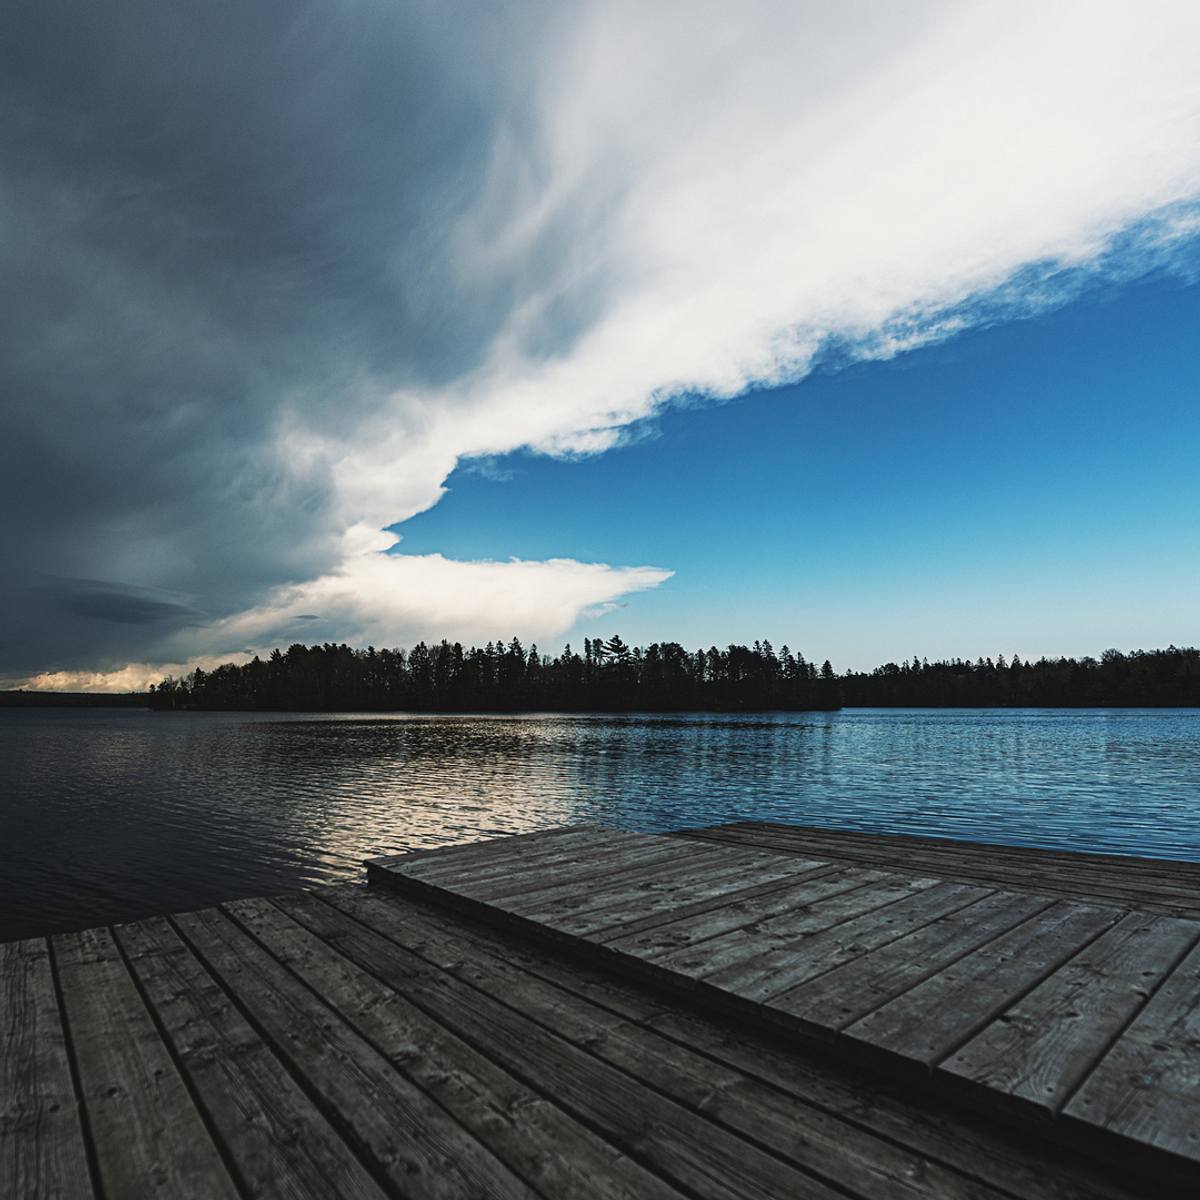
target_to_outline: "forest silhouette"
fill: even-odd
[[[1193,648],[1104,653],[1098,658],[1060,658],[1023,662],[1020,657],[888,663],[869,672],[836,673],[828,659],[820,667],[784,646],[777,652],[768,641],[691,651],[674,642],[632,648],[616,635],[605,640],[584,638],[582,655],[568,645],[559,656],[545,655],[517,640],[466,649],[459,642],[419,643],[410,649],[358,650],[343,644],[295,645],[240,665],[230,664],[165,679],[150,691],[150,705],[161,710],[368,711],[600,711],[611,712],[829,710],[841,707],[1013,707],[1200,706],[1200,651]]]

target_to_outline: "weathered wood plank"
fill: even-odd
[[[1154,994],[1129,1027],[1125,1029],[1065,1107],[1065,1116],[1091,1125],[1098,1125],[1137,1141],[1195,1161],[1200,1159],[1200,945],[1195,945]]]
[[[839,862],[861,863],[1022,890],[1030,890],[1090,902],[1105,903],[1200,918],[1200,864],[1109,855],[1045,851],[1035,849],[888,834],[874,835],[851,831],[752,823],[738,824],[683,831],[671,836],[717,844],[757,847],[780,853],[828,857]]]
[[[619,840],[613,840],[594,850],[590,848],[527,859],[527,866],[520,875],[497,875],[476,884],[474,873],[470,882],[479,889],[474,894],[493,902],[502,902],[513,897],[547,893],[551,899],[554,893],[587,876],[605,879],[640,869],[647,869],[660,862],[717,860],[725,849],[699,841],[691,842],[654,835],[622,833]]]
[[[720,924],[719,914],[744,912],[745,908],[765,898],[796,888],[798,883],[806,883],[830,876],[844,874],[845,868],[828,863],[762,883],[745,884],[735,892],[724,892],[714,895],[701,892],[666,913],[652,913],[595,931],[590,940],[620,949],[638,946],[642,934],[646,944],[652,943],[659,930],[666,932],[667,927],[680,932],[690,920],[709,918],[715,924]],[[736,920],[706,936],[736,928],[740,924],[749,924],[752,917],[740,922]],[[676,949],[685,942],[672,938],[665,943],[664,949]]]
[[[380,1052],[354,1031],[323,1001],[219,910],[209,909],[175,917],[175,924],[208,967],[253,1019],[260,1034],[289,1065],[292,1073],[308,1081],[307,1090],[346,1140],[411,1200],[454,1200],[465,1195],[511,1200],[531,1200],[535,1193]]]
[[[1200,886],[1200,861],[1148,857],[1087,851],[1073,851],[991,842],[895,833],[877,834],[861,831],[765,822],[744,822],[678,832],[680,836],[717,834],[723,831],[748,833],[789,839],[802,844],[821,842],[871,852],[882,850],[904,856],[916,851],[974,858],[978,862],[1007,861],[1027,867],[1032,862],[1068,869],[1110,870],[1137,879],[1147,876],[1177,883]]]
[[[496,861],[507,856],[536,852],[537,848],[552,845],[569,845],[573,840],[594,839],[607,833],[618,832],[591,825],[574,825],[538,830],[523,834],[507,835],[408,851],[398,854],[377,856],[364,861],[368,867],[387,868],[400,864],[411,870],[420,862],[422,870],[435,870],[442,864],[452,860],[460,868],[465,863],[478,860]]]
[[[854,1139],[862,1131],[916,1152],[922,1160],[946,1166],[1022,1200],[1145,1200],[1145,1183],[1123,1184],[1119,1173],[1023,1134],[1012,1134],[989,1117],[975,1118],[958,1103],[951,1107],[896,1085],[876,1073],[862,1075],[840,1063],[831,1064],[757,1035],[742,1022],[716,1021],[689,1005],[665,1003],[661,995],[609,971],[594,969],[540,947],[537,943],[395,896],[378,897],[394,909],[405,946],[448,971],[475,980],[475,966],[484,961],[506,980],[509,970],[533,974],[627,1021],[650,1028],[675,1043],[768,1085],[797,1103],[793,1123],[802,1129],[807,1105],[836,1117],[849,1154],[862,1144]],[[925,1167],[916,1166],[911,1179],[922,1182]],[[648,1056],[671,1059],[673,1051],[668,1048]],[[345,888],[322,892],[334,902]],[[520,987],[503,982],[504,991],[518,993]]]
[[[612,949],[648,960],[677,951],[774,917],[793,912],[820,899],[890,878],[885,872],[829,866],[805,873],[794,880],[788,877],[709,899],[703,899],[667,914],[656,914],[651,918],[634,920],[599,931],[593,938]]]
[[[931,1067],[968,1039],[1124,915],[1124,910],[1096,908],[1059,900],[1030,920],[963,957],[844,1029],[845,1034]]]
[[[687,861],[659,865],[639,877],[626,875],[621,881],[607,881],[593,890],[587,889],[572,899],[561,899],[553,904],[526,907],[524,902],[514,910],[520,915],[558,930],[589,938],[607,929],[651,916],[672,914],[696,899],[709,900],[744,890],[750,881],[773,882],[803,877],[824,864],[804,862],[803,869],[795,870],[789,860],[768,857],[767,861],[748,859]]]
[[[887,872],[833,856],[795,883],[786,874],[758,883],[758,862],[772,875],[806,856],[746,844],[629,852],[625,835],[613,830],[596,850],[590,830],[574,846],[519,854],[521,868],[480,857],[467,872],[459,860],[445,878],[492,871],[483,899],[547,902],[544,918],[580,921],[566,932],[605,969],[394,896],[352,889],[315,900],[252,902],[177,920],[183,952],[259,1044],[252,1049],[231,1032],[195,1035],[215,1022],[205,1000],[188,1016],[168,1018],[168,996],[197,987],[179,968],[115,955],[220,1168],[241,1194],[319,1194],[315,1170],[298,1188],[228,1137],[240,1098],[200,1085],[206,1057],[225,1058],[244,1076],[242,1057],[263,1053],[314,1108],[319,1124],[384,1192],[449,1197],[456,1190],[403,1169],[404,1126],[422,1110],[405,1110],[392,1089],[402,1077],[404,1102],[432,1104],[448,1156],[455,1131],[484,1155],[460,1192],[483,1180],[486,1162],[510,1185],[548,1196],[690,1196],[951,1197],[975,1200],[1133,1200],[1153,1185],[1122,1186],[1118,1172],[1097,1173],[1061,1145],[1054,1150],[911,1092],[831,1058],[826,1069],[783,1044],[709,1018],[610,972],[636,960],[639,938],[652,958],[723,944],[732,965],[764,936],[788,952],[825,934],[787,906],[808,888],[834,905],[822,915],[848,957],[767,997],[778,1028],[837,1030],[915,1063],[952,1057],[1076,961],[1122,916],[1043,899],[1046,889],[1017,886],[1009,896],[981,887],[979,899],[868,948],[843,926],[901,902],[894,894],[848,916],[837,896],[906,878],[910,889],[914,855]],[[1167,938],[1141,1008],[1129,1006],[1107,1054],[1083,1076],[1057,1122],[1034,1122],[1027,1130],[1089,1130],[1105,1154],[1176,1154],[1182,1178],[1200,1159],[1191,1127],[1200,962],[1183,958],[1171,974]],[[341,911],[344,937],[376,932],[401,954],[381,975],[365,942],[356,962],[283,909],[292,903]],[[296,1125],[281,1138],[281,1154],[311,1158],[308,1138]],[[161,974],[163,990],[147,1008],[144,969]],[[938,1052],[913,1040],[920,1023],[943,1039]],[[989,1090],[1009,1118],[1028,1101]],[[860,1017],[832,1016],[846,993]],[[165,1027],[196,1043],[187,1057]],[[890,1060],[878,1055],[860,1060],[886,1073]],[[361,1131],[353,1122],[360,1103],[371,1113]],[[553,876],[539,873],[542,853],[555,863]],[[220,1093],[232,1112],[220,1118],[213,1104]],[[973,858],[963,869],[983,873],[987,863]],[[791,997],[808,1009],[781,1013]],[[324,1194],[344,1189],[327,1174]],[[749,1180],[734,1174],[748,1154]],[[1119,1114],[1106,1126],[1097,1105]],[[69,1013],[65,1054],[73,1065]],[[933,1081],[959,1078],[936,1069]]]
[[[1130,912],[949,1057],[938,1068],[962,1080],[1017,1099],[1052,1114],[1056,1113],[1135,1013],[1141,1009],[1157,982],[1169,972],[1194,942],[1200,929],[1193,921]]]
[[[244,1186],[253,1195],[283,1195],[324,1200],[332,1195],[360,1200],[381,1200],[385,1193],[253,1029],[231,1003],[226,993],[190,952],[164,917],[118,927],[116,933],[142,986]]]
[[[772,1007],[823,1029],[841,1029],[937,973],[972,950],[987,943],[1050,906],[1049,899],[1000,891],[938,918],[920,928],[772,998]]]
[[[152,1197],[232,1200],[238,1194],[210,1133],[150,1015],[108,929],[56,935],[51,941],[61,987],[63,1007],[104,1195],[112,1197]]]
[[[501,908],[517,910],[552,904],[563,896],[591,896],[634,876],[641,876],[683,864],[722,861],[722,851],[696,843],[692,845],[659,837],[638,837],[637,841],[605,847],[603,852],[571,856],[553,861],[531,860],[521,875],[480,880],[470,875],[453,883],[455,890],[476,900],[482,900]]]
[[[514,895],[546,886],[560,878],[581,882],[584,878],[599,880],[625,865],[636,866],[641,859],[701,856],[720,852],[701,843],[685,843],[675,839],[613,831],[602,831],[596,835],[574,839],[568,846],[549,846],[544,842],[519,855],[506,847],[503,857],[459,863],[447,857],[436,863],[436,870],[417,862],[415,871],[402,862],[381,870],[368,871],[370,880],[432,896],[449,894],[472,903],[493,891]]]
[[[453,846],[382,859],[365,860],[368,879],[373,882],[390,883],[400,872],[409,880],[434,888],[470,876],[477,880],[506,879],[522,875],[530,861],[545,861],[573,856],[587,858],[602,853],[610,846],[624,844],[626,836],[625,831],[586,827],[569,827],[558,837],[550,837],[552,831],[544,831],[536,835],[508,837],[487,842]]]
[[[689,978],[699,979],[732,971],[783,948],[797,943],[809,935],[830,928],[868,912],[874,911],[937,885],[934,879],[914,879],[863,870],[856,886],[836,887],[825,879],[801,885],[811,893],[811,898],[790,897],[780,900],[782,911],[755,921],[660,954],[653,961],[657,968]],[[848,873],[840,882],[853,883],[856,876]]]
[[[632,1196],[656,1200],[678,1200],[680,1193],[560,1110],[551,1100],[516,1079],[405,997],[339,953],[272,902],[240,900],[222,907],[345,1019],[517,1173],[546,1196],[617,1200]]]
[[[827,852],[846,861],[861,861],[893,866],[911,865],[915,871],[934,867],[944,870],[988,871],[1006,879],[1030,874],[1030,868],[1053,879],[1067,878],[1086,884],[1110,885],[1140,889],[1162,889],[1166,895],[1185,895],[1200,879],[1200,864],[1066,852],[1052,852],[1028,848],[909,837],[901,835],[866,835],[849,831],[811,830],[777,826],[756,830],[733,826],[699,831],[680,831],[675,837],[712,843],[752,846],[783,853],[816,854]]]
[[[979,1117],[959,1104],[951,1108],[929,1095],[900,1085],[877,1072],[861,1073],[840,1062],[830,1063],[781,1048],[777,1039],[761,1040],[741,1023],[714,1021],[683,1006],[650,1006],[643,1000],[638,1007],[638,1018],[649,1027],[736,1070],[764,1082],[796,1100],[829,1113],[845,1124],[847,1141],[860,1129],[896,1143],[936,1165],[947,1167],[1024,1200],[1144,1200],[1145,1184],[1128,1176],[987,1117]],[[573,978],[563,981],[564,986],[592,989]],[[614,1005],[619,1011],[627,1011],[627,992]],[[924,1181],[927,1169],[916,1168],[914,1181]],[[613,1005],[612,993],[605,980],[606,1000]]]
[[[472,987],[504,1004],[519,996],[521,1010],[542,1027],[703,1116],[718,1130],[722,1127],[768,1147],[815,1175],[859,1195],[923,1199],[932,1194],[945,1198],[997,1196],[987,1185],[921,1160],[908,1151],[844,1123],[817,1108],[804,1106],[730,1068],[717,1066],[709,1058],[565,990],[530,975],[504,959],[475,952],[468,957],[441,944],[441,937],[422,937],[405,915],[376,896],[340,894],[329,899],[340,907],[399,945],[411,941],[413,950],[432,948],[450,970],[468,977]],[[815,1181],[796,1195],[809,1195]]]
[[[943,916],[977,903],[993,893],[963,884],[939,883],[882,908],[813,934],[798,942],[716,974],[703,976],[704,984],[732,992],[741,998],[770,1006],[775,1012],[775,998],[812,978],[857,959]]]
[[[679,1186],[715,1200],[810,1197],[814,1200],[832,1200],[842,1194],[663,1094],[648,1088],[579,1045],[549,1034],[525,1013],[529,998],[522,993],[510,993],[502,1001],[471,987],[463,987],[437,967],[348,915],[350,911],[360,915],[387,901],[377,896],[335,893],[336,908],[312,896],[288,900],[288,911],[339,951],[418,1003],[466,1040],[484,1048],[504,1068],[534,1086],[551,1080],[556,1101],[631,1156]]]
[[[1130,920],[1096,912],[1055,917],[1043,928],[1035,918],[1059,911],[1053,896],[1027,886],[1012,890],[910,873],[872,868],[837,870],[837,857],[803,860],[816,871],[805,881],[819,896],[797,907],[780,860],[795,860],[797,851],[751,857],[732,845],[722,866],[719,854],[682,862],[640,847],[617,869],[579,885],[556,874],[544,888],[537,885],[536,859],[516,889],[497,878],[472,899],[450,878],[430,895],[462,902],[472,913],[588,951],[608,967],[652,973],[672,987],[692,989],[726,1010],[741,1009],[777,1027],[835,1042],[846,1028],[859,1027],[851,1038],[889,1052],[892,1069],[938,1064],[937,1079],[963,1081],[1012,1117],[1032,1107],[1055,1112],[1135,1009],[1116,1001],[1109,983],[1083,979],[1078,986],[1085,1000],[1065,1002],[1085,1011],[1069,1054],[1059,1045],[1051,1100],[1033,1099],[1020,1082],[1011,1085],[950,1070],[1014,1021],[1012,1012],[1046,994],[1050,980],[1073,970],[1063,957],[1086,946],[1091,936],[1111,951],[1113,934]],[[1161,974],[1173,964],[1168,947],[1178,918],[1157,917],[1133,913],[1134,923],[1158,930],[1158,940],[1143,954],[1126,946],[1121,952]],[[923,1058],[904,1053],[901,1039],[918,1035],[914,1004],[925,1004]],[[1033,956],[1018,968],[1007,962],[1015,944],[1027,945]],[[871,1022],[865,1020],[914,992],[918,999]],[[940,994],[953,1002],[932,1017],[928,1005]],[[623,860],[621,852],[610,847],[610,864]],[[976,994],[969,997],[961,980],[970,979]],[[990,965],[997,979],[982,977]],[[876,878],[854,880],[874,870]]]
[[[560,838],[552,839],[548,836],[526,843],[524,838],[504,839],[488,853],[473,845],[452,848],[399,860],[390,868],[402,871],[408,878],[435,885],[448,882],[457,883],[469,878],[479,882],[498,879],[505,881],[520,878],[532,870],[543,871],[549,864],[589,862],[628,850],[634,843],[658,847],[662,840],[618,830],[571,829]]]
[[[0,1180],[6,1193],[31,1200],[83,1200],[94,1195],[47,943],[43,938],[0,944],[0,1011],[3,1021],[3,1038],[0,1042]]]

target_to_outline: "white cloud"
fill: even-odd
[[[123,693],[144,691],[169,675],[182,676],[198,666],[209,669],[229,660],[234,656],[223,655],[212,658],[195,658],[186,663],[131,663],[114,670],[53,671],[40,673],[27,679],[4,681],[4,686],[35,691],[62,692]]]
[[[1022,268],[1136,270],[1159,263],[1191,226],[1176,207],[1200,195],[1200,80],[1192,51],[1200,41],[1200,7],[1183,3],[875,4],[638,5],[607,2],[590,8],[534,82],[539,122],[528,139],[502,141],[494,149],[493,181],[454,231],[459,273],[468,280],[537,254],[550,229],[565,222],[577,235],[513,312],[479,369],[446,387],[398,391],[368,427],[353,428],[337,451],[339,493],[349,518],[388,525],[436,502],[443,479],[459,458],[533,446],[551,453],[603,451],[631,423],[682,392],[730,398],[752,385],[800,378],[823,343],[837,338],[874,357],[894,353],[970,325],[970,302],[997,293]],[[547,354],[543,334],[556,306],[593,287],[604,292],[603,311],[570,342]],[[1062,295],[1035,275],[1006,298],[1022,314]],[[1113,238],[1146,220],[1147,232],[1113,259]],[[606,198],[602,215],[587,207],[592,192]]]
[[[445,638],[477,643],[516,635],[541,641],[563,634],[588,610],[662,583],[672,572],[653,567],[617,567],[568,559],[488,561],[457,561],[439,555],[393,555],[371,550],[348,557],[334,573],[277,592],[268,603],[218,622],[199,636],[216,651],[226,647],[264,648],[286,641],[346,640],[352,644],[394,645]]]

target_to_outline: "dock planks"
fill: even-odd
[[[1081,901],[1200,919],[1200,862],[1153,859],[1133,856],[1060,851],[897,834],[870,834],[857,831],[748,821],[679,831],[670,836],[819,858],[843,864],[864,864],[966,882],[979,882]]]
[[[43,1195],[67,1198],[89,1196],[87,1156],[48,948],[43,939],[0,944],[0,1010],[5,1016],[5,1033],[0,1062],[0,1134],[4,1143],[3,1176],[14,1195]]]
[[[1132,1161],[1159,1179],[1200,1179],[1200,1001],[1196,1000],[1200,921],[1187,915],[1186,885],[1169,882],[1172,864],[1157,864],[1149,885],[1150,911],[1137,910],[1135,878],[1123,865],[1070,861],[1064,899],[1049,889],[1012,886],[1011,854],[992,872],[974,850],[925,849],[902,871],[892,853],[868,859],[863,838],[850,838],[851,855],[818,857],[837,837],[773,827],[658,840],[692,847],[683,857],[655,847],[653,835],[594,832],[598,854],[587,867],[587,830],[565,830],[560,851],[552,834],[522,852],[505,846],[506,875],[476,876],[487,860],[477,847],[457,875],[453,848],[418,860],[367,864],[371,880],[415,892],[547,942],[564,945],[607,969],[643,978],[802,1039],[847,1051],[896,1078],[925,1080],[936,1090],[1117,1161]],[[1083,887],[1097,878],[1103,900],[1083,902]],[[939,853],[959,869],[939,876]],[[1179,904],[1163,905],[1170,887],[1180,890]],[[577,884],[563,876],[580,870]]]
[[[979,982],[997,972],[1026,998],[1055,973],[1068,945],[1122,934],[1130,963],[1186,941],[1175,925],[1144,927],[1122,911],[1021,894],[1011,901],[994,881],[952,881],[773,849],[575,829],[390,860],[371,873],[421,861],[420,896],[377,887],[328,888],[0,946],[0,1195],[28,1197],[338,1197],[746,1200],[763,1196],[805,1200],[1104,1200],[1196,1194],[1191,1177],[1151,1185],[1131,1171],[1101,1167],[1076,1148],[1027,1137],[982,1113],[801,1041],[691,1002],[709,989],[700,964],[675,996],[621,964],[666,977],[661,963],[756,924],[785,946],[841,921],[838,967],[769,993],[803,1010],[854,993],[832,1038],[900,1040],[937,1062],[971,1042],[930,1049],[917,1014],[933,1002],[982,1031],[996,1006],[978,1004]],[[1100,1122],[1167,1149],[1192,1135],[1199,949],[1144,986],[1148,996],[1055,1120],[1087,1128]],[[493,911],[497,902],[523,906],[563,925],[553,943],[454,908]],[[468,867],[480,899],[453,898],[446,890]],[[734,935],[710,968],[747,966]],[[1126,1013],[1129,995],[1114,986],[1103,1007]],[[562,947],[585,945],[593,963]],[[970,929],[991,938],[973,950]],[[1046,992],[1048,1007],[1070,998]]]
[[[25,1198],[143,1196],[493,1198],[643,1200],[1138,1200],[1137,1180],[1098,1172],[1077,1154],[1047,1152],[961,1114],[706,1017],[688,1006],[665,1004],[660,993],[452,913],[378,889],[344,887],[263,899],[3,947],[5,1108],[0,1118],[0,1194]]]

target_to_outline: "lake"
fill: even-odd
[[[1052,847],[1200,860],[1200,710],[846,710],[836,713],[454,716],[403,715],[157,714],[139,710],[17,710],[0,710],[0,941],[192,908],[231,898],[362,878],[361,858],[584,821],[650,831],[751,818]]]

